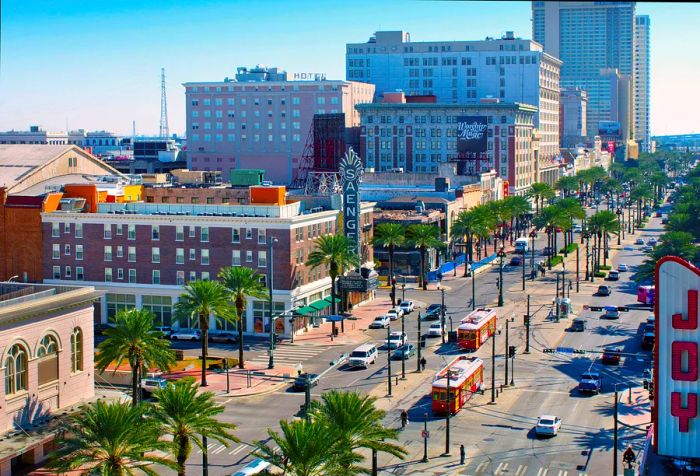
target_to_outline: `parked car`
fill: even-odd
[[[648,245],[646,245],[641,247],[641,251],[647,253],[651,252],[653,249],[653,247]]]
[[[369,365],[375,363],[378,355],[377,347],[373,344],[365,344],[360,346],[351,352],[348,359],[348,366],[352,368],[355,367],[359,367],[368,368]]]
[[[635,241],[635,245],[644,245],[645,243],[643,239],[641,238],[637,238]]]
[[[170,335],[170,339],[174,341],[179,340],[183,340],[196,341],[201,340],[201,332],[197,329],[174,329]]]
[[[237,342],[237,335],[232,332],[220,332],[218,333],[211,333],[207,336],[211,342],[216,342],[233,343]]]
[[[536,435],[541,436],[556,436],[561,426],[561,418],[551,415],[543,415],[538,418],[535,428]]]
[[[435,322],[430,325],[428,329],[427,335],[431,337],[438,337],[442,335],[442,334],[445,330],[443,326],[442,326],[440,322]]]
[[[583,319],[579,318],[575,318],[572,322],[571,329],[572,332],[581,332],[585,331],[586,327],[586,321]]]
[[[575,224],[572,229],[574,233],[581,233],[582,231],[582,226],[579,224]]]
[[[296,377],[292,385],[292,389],[296,391],[305,391],[308,380],[309,387],[313,387],[319,384],[319,375],[314,373],[303,373]]]
[[[158,377],[156,378],[150,378],[142,379],[140,383],[140,387],[143,393],[150,395],[156,390],[164,388],[167,386],[167,381],[163,378]]]
[[[389,315],[383,315],[375,318],[374,320],[369,326],[370,329],[377,329],[389,327],[391,320]]]
[[[404,314],[408,314],[414,311],[414,302],[410,300],[405,300],[404,302],[403,300],[399,306],[401,310],[402,310]]]
[[[621,358],[621,348],[610,348],[603,351],[602,360],[601,358],[603,364],[609,364],[616,365],[620,364]]]
[[[610,296],[611,292],[611,287],[606,285],[600,285],[597,290],[596,295],[601,296]]]
[[[657,211],[655,214],[656,217],[662,217],[662,213],[661,211]]]
[[[620,280],[619,279],[619,272],[616,270],[610,270],[607,277],[607,280],[614,281]]]
[[[619,319],[620,317],[620,312],[617,307],[618,306],[605,306],[604,311],[604,317],[610,319]]]
[[[627,264],[622,263],[618,265],[618,271],[621,272],[625,272],[629,271],[629,268]]]
[[[404,360],[408,359],[413,356],[416,352],[416,347],[412,344],[408,343],[398,348],[394,351],[392,355],[392,359],[397,360]]]
[[[390,349],[395,349],[400,347],[407,343],[407,338],[406,333],[400,332],[391,332],[388,339],[385,339],[385,345]]]
[[[522,257],[520,256],[513,256],[510,261],[509,265],[514,266],[520,266],[522,263]]]
[[[582,374],[580,378],[578,387],[578,391],[582,393],[592,393],[597,394],[601,392],[602,386],[602,378],[598,372],[587,372]]]

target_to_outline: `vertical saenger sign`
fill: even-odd
[[[355,252],[359,257],[360,253],[360,210],[359,185],[364,169],[360,157],[350,148],[343,158],[341,158],[339,164],[339,171],[342,185],[343,197],[343,223],[345,236],[352,241]]]
[[[700,286],[700,269],[675,256],[661,258],[656,267],[656,340],[654,364],[654,423],[656,452],[661,455],[690,458],[700,457],[700,426],[698,396],[700,392],[699,363],[700,328],[698,324],[698,313]]]

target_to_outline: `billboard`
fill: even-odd
[[[488,125],[486,116],[457,116],[456,120],[457,126],[457,151],[460,153],[477,153],[486,152],[487,148],[487,133]]]
[[[700,269],[675,256],[661,258],[656,267],[656,309],[656,342],[654,360],[654,398],[655,402],[654,423],[655,435],[654,442],[658,454],[675,457],[690,458],[700,457],[700,421],[698,417],[698,394],[700,390],[698,352],[700,341],[700,329],[698,325],[698,313],[700,285]]]
[[[342,184],[343,202],[343,226],[345,236],[352,241],[355,253],[360,257],[360,210],[359,183],[364,171],[360,157],[350,148],[346,154],[340,159],[339,166],[339,172]]]
[[[617,137],[617,138],[621,137],[621,126],[619,122],[613,121],[599,121],[599,134],[597,134],[601,136],[612,137]]]

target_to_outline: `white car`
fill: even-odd
[[[399,318],[404,315],[404,311],[398,306],[397,306],[387,311],[386,315],[390,317],[392,321],[396,320]]]
[[[629,269],[628,265],[623,263],[618,265],[618,271],[621,272],[627,272]]]
[[[439,321],[431,323],[428,329],[427,335],[433,337],[437,336],[441,336],[444,331],[444,328]]]
[[[402,310],[404,314],[408,314],[414,311],[414,302],[410,300],[405,300],[407,301],[402,301],[399,307]]]
[[[389,315],[383,315],[375,318],[374,320],[369,326],[370,329],[374,329],[385,328],[389,326],[391,321]]]
[[[398,332],[391,332],[389,338],[390,339],[385,339],[385,345],[390,349],[396,349],[402,346],[407,343],[407,338],[406,333]]]
[[[201,340],[201,332],[197,329],[173,329],[169,338],[174,341],[178,340],[182,340],[197,341]]]
[[[535,427],[535,431],[536,435],[556,436],[561,426],[561,418],[551,415],[543,415],[538,418],[537,423]]]
[[[164,388],[167,386],[167,382],[165,379],[157,377],[159,378],[148,378],[141,380],[140,386],[143,392],[148,394],[152,394],[156,390]]]

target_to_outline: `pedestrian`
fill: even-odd
[[[427,362],[425,358],[426,357],[422,357],[420,361],[421,369],[423,371],[424,371],[426,366]]]
[[[466,452],[465,448],[463,444],[461,444],[460,447],[460,464],[463,465],[465,464],[466,456]]]
[[[403,430],[406,426],[408,422],[408,414],[406,410],[404,410],[406,409],[402,410],[400,418],[401,418],[401,424]]]

